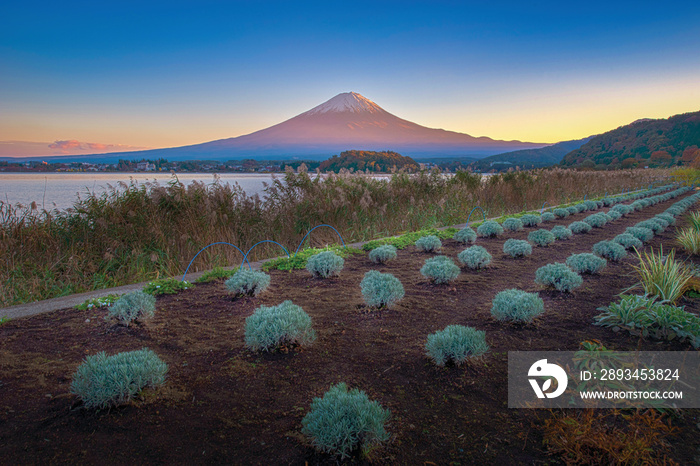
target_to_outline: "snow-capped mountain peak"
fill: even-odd
[[[359,94],[354,92],[348,92],[339,94],[327,101],[319,105],[304,113],[304,115],[309,115],[334,112],[348,112],[357,113],[366,112],[375,113],[382,110],[379,106],[370,100]]]

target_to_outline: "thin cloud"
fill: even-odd
[[[100,152],[104,153],[109,152],[140,150],[149,149],[146,147],[142,147],[119,144],[107,144],[101,143],[83,142],[76,140],[58,140],[53,143],[48,145],[49,148],[58,151],[63,154],[89,153]]]

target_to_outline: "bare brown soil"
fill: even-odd
[[[517,350],[577,350],[583,340],[597,339],[611,349],[689,350],[689,344],[645,340],[592,325],[592,318],[619,293],[636,282],[631,269],[635,256],[608,265],[599,276],[584,276],[584,285],[569,295],[542,289],[533,282],[536,269],[548,263],[563,262],[571,253],[590,252],[592,245],[668,208],[676,199],[626,216],[602,228],[534,251],[531,257],[516,260],[502,254],[502,244],[509,237],[525,239],[530,230],[476,241],[493,255],[492,265],[483,271],[464,270],[452,285],[434,286],[418,272],[428,255],[409,246],[387,265],[374,266],[364,254],[347,259],[341,277],[329,280],[312,279],[306,271],[273,271],[270,289],[256,298],[232,299],[219,280],[175,295],[159,297],[154,319],[126,328],[104,319],[105,310],[77,311],[72,308],[12,321],[0,326],[0,455],[3,463],[172,464],[334,464],[334,458],[316,452],[301,433],[301,421],[314,397],[321,396],[332,384],[343,381],[366,392],[393,413],[387,426],[393,437],[388,444],[372,453],[371,461],[382,464],[483,464],[556,463],[543,446],[540,426],[549,411],[507,409],[507,352]],[[109,410],[86,410],[69,390],[72,375],[84,357],[104,350],[110,354],[146,347],[155,351],[170,367],[166,385],[143,393],[130,404]],[[318,338],[312,346],[274,353],[252,353],[244,347],[244,321],[260,305],[274,305],[289,298],[311,315]],[[459,367],[437,368],[425,355],[426,336],[451,324],[468,325],[484,331],[492,351],[482,360]],[[514,287],[541,294],[547,312],[533,324],[522,326],[499,323],[490,316],[491,301],[497,292]],[[392,309],[379,312],[366,309],[358,286],[365,272],[372,269],[393,273],[402,281],[407,295]],[[679,432],[670,438],[671,458],[684,465],[700,457],[700,410],[687,410],[671,417]],[[675,230],[673,226],[646,245],[671,250]],[[465,246],[446,239],[442,253],[454,258]],[[586,217],[584,213],[545,225],[549,228]],[[683,299],[687,310],[698,313],[699,300]]]

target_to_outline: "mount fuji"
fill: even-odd
[[[413,157],[423,157],[468,156],[478,158],[509,151],[538,148],[548,145],[527,142],[495,140],[487,137],[475,137],[462,133],[425,127],[398,117],[388,112],[372,101],[355,92],[340,93],[324,103],[281,123],[246,135],[188,146],[109,154],[108,158],[165,158],[169,160],[223,160],[247,158],[287,160],[293,158],[324,159],[346,150],[369,150],[378,151],[389,150]]]

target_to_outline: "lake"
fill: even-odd
[[[63,210],[72,206],[78,197],[78,193],[83,195],[89,192],[100,194],[108,190],[108,185],[115,186],[121,181],[128,184],[132,178],[139,183],[156,180],[161,185],[167,184],[172,178],[171,173],[1,173],[0,178],[0,199],[13,205],[18,203],[26,205],[36,202],[39,208]],[[237,182],[247,194],[251,195],[263,192],[263,182],[271,183],[272,174],[241,173],[222,173],[218,175],[222,184]],[[209,184],[214,182],[214,175],[210,173],[178,173],[177,178],[186,186],[196,180]],[[277,174],[278,179],[284,174]]]

